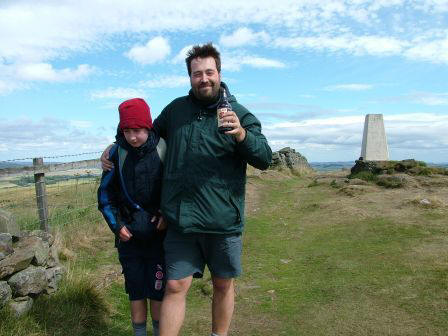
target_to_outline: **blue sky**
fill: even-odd
[[[448,0],[379,0],[313,1],[309,0],[181,1],[107,1],[1,0],[0,5],[0,161],[21,158],[64,155],[100,151],[113,140],[118,119],[117,107],[124,99],[141,96],[148,101],[154,119],[171,100],[188,92],[189,82],[184,61],[186,51],[191,45],[212,41],[222,53],[222,75],[231,92],[262,121],[263,131],[275,151],[288,145],[306,156],[309,161],[350,161],[360,156],[364,116],[369,113],[383,113],[391,160],[411,158],[432,162],[448,162]]]

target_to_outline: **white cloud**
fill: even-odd
[[[96,131],[92,133],[84,129],[72,125],[72,123],[62,119],[52,118],[46,118],[38,120],[34,120],[29,118],[19,118],[12,120],[3,120],[0,124],[0,142],[2,146],[3,155],[12,159],[18,159],[28,157],[57,156],[70,154],[71,155],[86,152],[101,151],[112,141],[111,136]],[[97,153],[94,157],[98,157]],[[75,125],[78,122],[74,121]]]
[[[194,46],[192,45],[188,45],[186,46],[180,50],[180,52],[173,58],[172,62],[175,64],[184,63],[187,56],[187,52]]]
[[[171,48],[168,40],[160,36],[150,39],[145,45],[137,45],[135,46],[125,54],[128,58],[136,62],[144,65],[157,63],[165,59],[171,52]]]
[[[426,11],[430,12],[439,13],[448,12],[448,0],[427,0],[425,1],[419,2],[416,4],[416,8]]]
[[[6,95],[16,90],[17,90],[27,87],[23,84],[19,83],[12,80],[4,81],[5,80],[0,80],[0,95]]]
[[[224,46],[241,46],[276,40],[273,46],[278,47],[331,52],[345,52],[356,55],[400,55],[415,60],[448,63],[446,38],[436,39],[432,37],[417,45],[415,37],[433,29],[446,30],[446,17],[440,16],[448,11],[447,0],[407,1],[402,0],[336,1],[283,0],[273,3],[268,0],[229,0],[224,3],[201,0],[192,0],[165,2],[145,1],[132,1],[132,7],[118,0],[111,0],[106,7],[101,0],[80,0],[75,2],[42,0],[38,1],[3,1],[0,7],[0,60],[10,63],[50,63],[54,60],[78,54],[114,49],[116,40],[128,36],[140,34],[153,34],[185,32],[199,32],[226,28],[230,26],[240,27],[230,34],[220,36]],[[133,61],[144,64],[151,64],[165,59],[170,54],[170,46],[165,38],[158,36],[143,45],[134,46],[127,54]],[[389,20],[399,14],[401,20]],[[258,32],[250,28],[262,26]],[[179,62],[182,55],[174,60]]]
[[[65,68],[63,69],[54,69],[52,65],[47,63],[37,63],[33,64],[22,64],[17,67],[17,73],[20,79],[24,80],[35,81],[63,82],[71,81],[75,81],[80,79],[89,75],[94,71],[93,67],[86,64],[79,65],[76,69]]]
[[[115,88],[111,87],[104,90],[100,90],[92,92],[91,94],[91,98],[94,99],[101,99],[108,98],[121,99],[121,100],[133,98],[137,97],[141,97],[143,98],[145,97],[145,93],[143,91],[131,88]]]
[[[190,80],[188,76],[168,75],[164,75],[166,76],[157,76],[153,79],[145,81],[140,82],[139,85],[143,87],[152,88],[172,88],[188,86],[190,85]]]
[[[351,54],[360,55],[393,55],[401,53],[404,47],[406,47],[410,43],[395,38],[376,36],[366,36],[340,35],[342,36],[312,37],[277,38],[274,42],[274,45],[278,47],[291,48],[299,50],[308,49],[319,51],[323,51],[338,52],[343,51]]]
[[[222,54],[222,68],[226,70],[233,71],[239,71],[243,66],[247,66],[257,68],[283,68],[287,66],[284,63],[280,61],[266,58],[252,55],[232,54]]]
[[[344,153],[345,160],[356,160],[360,153],[364,120],[365,116],[355,115],[353,116],[313,119],[298,121],[264,123],[263,132],[267,137],[271,144],[275,144],[275,150],[287,145],[300,149],[305,153],[309,153],[312,160],[317,160],[312,151],[317,148],[322,151],[338,150],[337,154]],[[384,115],[384,120],[388,142],[392,152],[397,153],[397,156],[406,153],[414,158],[418,155],[425,155],[431,152],[445,152],[448,145],[448,135],[446,131],[448,127],[448,115],[425,113],[415,113],[413,114],[391,115]],[[329,152],[327,161],[337,161]],[[390,159],[399,159],[396,156]],[[322,162],[326,159],[317,159]]]
[[[432,93],[418,92],[420,93],[415,93],[410,95],[411,100],[412,100],[417,103],[433,106],[448,105],[448,92],[446,93]]]
[[[373,102],[381,104],[385,102],[390,103],[403,103],[401,102],[409,103],[413,103],[425,105],[430,106],[439,106],[448,105],[448,92],[441,93],[429,92],[414,92],[404,95],[396,96],[392,96],[381,99]]]
[[[358,91],[369,90],[373,88],[373,86],[369,84],[366,84],[355,83],[351,84],[345,84],[333,85],[325,87],[324,90],[329,91]]]
[[[429,41],[417,41],[414,46],[406,50],[404,54],[407,58],[418,60],[428,61],[436,63],[448,63],[448,30],[446,38]]]
[[[270,39],[269,35],[264,31],[256,33],[248,28],[244,27],[238,29],[229,35],[221,35],[220,40],[220,44],[226,47],[238,47],[242,46],[255,45],[259,43],[268,43]]]
[[[70,120],[70,125],[76,128],[82,128],[80,129],[90,128],[94,125],[93,124],[91,121],[81,120]]]
[[[221,41],[227,46],[234,46],[264,41],[280,32],[287,38],[318,38],[325,34],[331,33],[338,37],[338,32],[347,31],[358,32],[361,46],[349,47],[374,54],[392,53],[403,48],[395,41],[406,40],[398,36],[388,36],[389,14],[406,13],[403,20],[399,22],[401,31],[420,33],[436,27],[446,28],[443,18],[434,21],[434,13],[446,13],[448,5],[446,0],[408,1],[401,0],[335,1],[284,0],[275,2],[268,0],[229,0],[224,3],[201,0],[192,0],[165,2],[145,1],[132,1],[132,7],[118,0],[110,0],[107,7],[99,0],[81,0],[74,2],[43,0],[39,1],[18,1],[3,2],[0,8],[0,45],[8,47],[0,48],[0,57],[10,62],[44,62],[78,52],[82,53],[100,48],[110,48],[111,39],[124,34],[196,31],[245,25],[229,35],[221,35]],[[148,62],[145,50],[147,46],[139,46],[129,55],[139,62]],[[246,27],[263,25],[263,30],[256,32]],[[378,37],[371,33],[375,30],[380,30],[385,33]],[[352,19],[359,25],[353,26],[348,23]],[[374,41],[369,41],[369,37],[373,37]],[[414,23],[418,17],[418,24]],[[376,51],[378,45],[380,50]]]

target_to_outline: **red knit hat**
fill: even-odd
[[[119,126],[121,130],[131,128],[143,128],[152,129],[152,122],[149,105],[143,99],[139,98],[132,98],[134,99],[127,100],[120,104],[118,110],[119,110],[120,120]]]

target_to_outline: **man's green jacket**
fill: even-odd
[[[176,99],[166,106],[154,122],[154,129],[167,141],[167,150],[164,163],[164,171],[161,204],[161,210],[170,227],[184,233],[196,232],[225,234],[242,232],[244,224],[244,209],[246,174],[247,163],[259,169],[266,169],[271,161],[272,153],[265,137],[261,132],[261,124],[257,118],[236,101],[235,97],[228,94],[229,101],[246,131],[246,138],[238,144],[232,135],[219,134],[217,126],[216,107],[217,103],[205,105],[202,101],[197,100],[190,90],[190,95]],[[220,84],[227,90],[226,84]]]

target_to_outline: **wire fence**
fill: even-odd
[[[12,214],[21,230],[28,230],[41,229],[52,230],[66,226],[89,222],[94,223],[103,221],[97,207],[97,190],[101,175],[101,170],[97,159],[77,161],[61,164],[37,164],[34,158],[34,164],[26,161],[30,158],[4,161],[0,162],[17,162],[26,163],[21,167],[10,167],[0,169],[0,208]],[[91,152],[71,155],[45,157],[50,159],[65,157],[72,157],[90,154],[98,154],[98,152]]]

